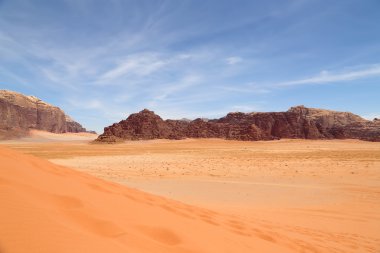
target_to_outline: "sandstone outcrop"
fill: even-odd
[[[235,140],[253,141],[258,140],[269,140],[285,138],[318,139],[341,139],[350,138],[374,141],[380,141],[380,120],[369,121],[349,112],[341,112],[296,106],[291,108],[285,112],[263,112],[245,113],[237,112],[228,114],[224,117],[219,119],[207,120],[198,118],[192,121],[184,120],[164,120],[152,111],[145,109],[138,113],[132,114],[126,119],[112,125],[104,128],[104,133],[98,137],[97,141],[104,142],[116,142],[126,140],[171,139],[196,138],[221,138]]]
[[[4,139],[8,138],[19,137],[27,135],[29,129],[34,129],[47,131],[55,133],[74,132],[86,132],[86,129],[84,128],[78,123],[74,121],[59,108],[51,105],[33,96],[26,96],[16,92],[4,90],[0,90],[0,138]]]

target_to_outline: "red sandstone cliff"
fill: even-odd
[[[74,121],[59,108],[51,105],[33,96],[26,96],[16,92],[4,90],[0,90],[0,139],[18,137],[26,135],[29,129],[35,129],[47,131],[55,133],[74,132],[84,132],[87,130],[78,123]]]
[[[291,107],[287,112],[247,113],[229,113],[224,117],[219,119],[209,120],[197,119],[192,121],[180,120],[164,120],[153,112],[146,109],[138,113],[132,114],[126,119],[105,128],[103,134],[99,136],[97,140],[103,142],[115,142],[125,140],[154,139],[172,139],[195,138],[219,138],[239,140],[268,140],[284,138],[319,139],[347,138],[351,138],[374,141],[380,141],[380,120],[369,121],[349,112],[339,112],[328,110],[309,108],[303,106]]]

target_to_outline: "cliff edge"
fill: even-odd
[[[349,112],[340,112],[329,110],[310,108],[303,106],[295,106],[284,112],[265,112],[243,113],[239,112],[229,113],[226,116],[219,119],[207,120],[199,118],[191,121],[187,120],[164,120],[152,111],[145,109],[137,113],[132,114],[126,119],[112,125],[104,128],[104,133],[99,136],[97,141],[111,143],[126,140],[171,139],[196,138],[219,138],[235,140],[253,141],[258,140],[269,140],[285,138],[314,139],[358,139],[372,141],[380,141],[380,120],[367,121],[359,116]]]
[[[34,96],[26,96],[16,92],[5,90],[0,90],[0,139],[7,139],[24,136],[28,134],[29,129],[34,129],[46,131],[54,133],[77,132],[86,132],[86,129],[82,127],[79,123],[73,120],[58,107],[49,104]]]

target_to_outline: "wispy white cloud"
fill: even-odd
[[[156,102],[158,100],[163,100],[167,98],[169,96],[175,93],[186,89],[196,85],[200,83],[203,80],[201,76],[196,74],[188,74],[181,78],[178,82],[172,83],[165,85],[160,85],[160,88],[158,92],[160,93],[160,94],[154,97],[154,101],[152,102]]]
[[[257,111],[261,108],[259,107],[255,105],[256,106],[248,105],[235,105],[231,107],[231,111],[246,112],[252,112]]]
[[[318,75],[303,79],[288,81],[277,83],[275,86],[281,87],[286,86],[304,85],[311,84],[322,84],[340,82],[344,82],[349,81],[366,78],[376,76],[380,76],[380,65],[373,65],[364,69],[355,70],[351,70],[339,72],[331,72],[324,70]]]
[[[5,76],[7,76],[15,82],[16,82],[21,85],[25,86],[28,85],[29,81],[20,76],[9,71],[0,66],[0,75],[4,77]]]
[[[225,59],[226,63],[230,65],[234,65],[238,63],[242,62],[243,59],[240,57],[232,56],[234,57],[229,57]]]
[[[153,54],[136,54],[138,55],[133,55],[122,61],[114,68],[108,71],[100,76],[100,81],[108,81],[116,79],[121,77],[125,75],[131,75],[144,76],[149,75],[159,70],[169,63],[167,61],[160,59],[157,55]]]
[[[80,98],[82,99],[76,98],[70,98],[66,100],[70,105],[75,107],[87,110],[105,108],[105,106],[103,102],[99,99],[93,99],[95,98],[90,99],[86,99]]]
[[[53,82],[61,82],[62,80],[59,76],[55,75],[57,74],[49,68],[43,68],[41,67],[40,69],[42,73],[45,77]]]
[[[366,119],[369,120],[373,120],[375,118],[380,119],[380,112],[376,113],[370,113],[362,115],[361,116]]]
[[[348,69],[341,71],[329,71],[323,70],[317,75],[306,78],[267,84],[265,83],[252,82],[243,84],[235,85],[225,85],[220,87],[222,90],[239,93],[264,94],[270,93],[279,88],[283,88],[295,86],[308,85],[328,84],[330,83],[345,82],[362,79],[380,76],[380,64],[375,64],[364,68],[358,66]]]
[[[109,84],[119,80],[127,80],[129,84],[135,81],[140,82],[145,79],[151,77],[157,79],[160,74],[165,72],[170,73],[174,80],[178,76],[184,76],[180,82],[184,81],[188,82],[185,78],[189,78],[187,73],[201,67],[194,64],[196,62],[201,63],[210,60],[209,57],[213,58],[218,57],[208,52],[200,52],[172,53],[168,52],[164,53],[159,51],[153,52],[148,51],[144,52],[127,54],[127,56],[117,57],[108,57],[108,61],[115,67],[108,67],[102,72],[95,75],[95,84]],[[158,82],[162,82],[162,80],[157,80]]]
[[[220,87],[221,89],[226,91],[229,92],[241,93],[254,94],[264,94],[269,93],[273,90],[270,89],[270,87],[264,87],[263,85],[256,82],[250,82],[246,83],[239,83],[236,85],[230,84],[232,85],[225,85]]]
[[[262,94],[266,94],[271,92],[271,89],[263,87],[257,86],[247,85],[249,86],[243,85],[237,87],[233,86],[224,86],[220,88],[227,91],[228,91],[240,93],[245,93]]]

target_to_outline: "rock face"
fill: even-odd
[[[196,138],[222,138],[226,139],[251,141],[258,140],[270,140],[284,138],[319,139],[332,139],[336,138],[341,139],[350,138],[374,141],[380,141],[380,120],[369,121],[349,112],[340,112],[296,106],[291,108],[285,112],[273,112],[263,113],[259,112],[251,113],[245,113],[237,112],[228,114],[223,118],[211,120],[200,119],[196,119],[192,121],[186,120],[164,120],[153,112],[146,109],[138,113],[132,114],[126,119],[112,125],[104,128],[104,133],[98,137],[97,141],[104,142],[116,142],[126,140],[171,139]]]
[[[29,129],[34,129],[47,131],[55,133],[74,132],[85,132],[86,129],[66,115],[60,108],[53,106],[33,96],[26,96],[12,91],[0,90],[0,138],[7,138],[20,137],[26,135]]]

